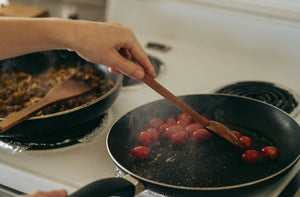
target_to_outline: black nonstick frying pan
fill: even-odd
[[[150,158],[145,160],[138,160],[132,157],[130,153],[131,149],[139,145],[137,137],[139,132],[147,128],[149,120],[158,117],[164,119],[178,115],[182,112],[164,99],[152,102],[139,107],[129,112],[116,122],[109,133],[107,139],[107,145],[109,153],[119,169],[135,178],[144,184],[146,188],[159,193],[174,196],[208,195],[212,196],[226,194],[234,195],[238,192],[268,184],[278,179],[292,168],[299,158],[300,148],[299,144],[300,138],[300,129],[297,123],[286,113],[268,104],[251,99],[235,96],[216,94],[208,94],[206,95],[188,95],[179,97],[198,112],[209,119],[218,121],[226,125],[230,128],[250,137],[253,141],[254,149],[258,151],[265,146],[273,145],[279,148],[280,156],[275,160],[269,160],[261,159],[259,163],[253,164],[246,164],[241,160],[242,151],[233,146],[221,138],[216,137],[212,140],[202,144],[191,142],[178,146],[173,145],[168,141],[160,140],[160,144],[152,145]],[[96,194],[101,195],[104,190],[101,186],[101,180],[88,188],[86,192],[97,189]],[[116,177],[114,183],[104,188],[111,188],[112,192],[124,191],[124,185],[120,184],[123,188],[119,190],[117,182],[121,179]],[[72,196],[77,196],[75,192]],[[133,189],[130,185],[129,190]],[[84,188],[77,193],[82,192]]]

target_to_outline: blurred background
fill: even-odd
[[[2,7],[1,15],[10,14],[20,15],[24,14],[26,16],[42,14],[45,16],[69,18],[76,18],[88,20],[99,21],[104,21],[105,13],[106,0],[50,0],[52,1],[46,0],[9,0],[9,6]]]

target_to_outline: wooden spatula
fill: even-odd
[[[35,112],[52,103],[80,95],[89,91],[93,88],[85,83],[86,82],[70,79],[68,79],[60,83],[58,83],[53,87],[52,87],[42,99],[35,103],[17,112],[9,114],[4,120],[0,122],[0,133],[2,133],[7,130],[23,121],[24,120],[28,118]]]
[[[200,115],[194,110],[192,108],[182,101],[169,91],[147,74],[146,73],[143,82],[145,83],[153,89],[180,109],[184,112],[187,113],[192,116],[192,118],[203,125],[207,129],[217,134],[225,139],[234,145],[242,149],[244,149],[244,147],[242,143],[238,138],[229,128],[222,124],[218,122],[214,121],[210,121],[208,120],[204,117]]]

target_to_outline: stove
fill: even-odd
[[[172,1],[136,0],[109,0],[107,4],[107,21],[116,21],[133,29],[148,54],[159,61],[161,65],[157,80],[176,95],[198,94],[214,92],[228,86],[242,82],[254,82],[272,84],[286,90],[291,95],[296,112],[291,114],[296,121],[300,124],[300,117],[297,112],[300,90],[299,82],[300,64],[299,54],[300,48],[300,11],[299,4],[293,7],[286,1],[284,6],[277,0],[268,5],[265,0],[257,1],[223,1],[193,0],[189,1],[179,0]],[[117,100],[108,111],[104,126],[93,128],[101,130],[92,139],[53,149],[41,150],[23,150],[11,148],[0,148],[0,163],[1,185],[25,193],[32,193],[37,190],[48,190],[65,188],[71,193],[93,181],[114,176],[116,168],[106,149],[106,136],[110,129],[116,121],[132,109],[162,97],[142,83],[138,83],[123,87]],[[254,189],[243,196],[278,196],[300,170],[300,161],[282,179],[262,188]],[[145,191],[137,196],[156,196],[150,191]]]

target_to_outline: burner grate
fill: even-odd
[[[247,81],[243,82],[240,82],[229,85],[222,88],[214,92],[217,93],[221,93],[234,95],[243,96],[263,101],[277,107],[290,114],[298,105],[298,103],[293,94],[292,94],[287,90],[283,88],[277,86],[273,83],[253,81]]]

